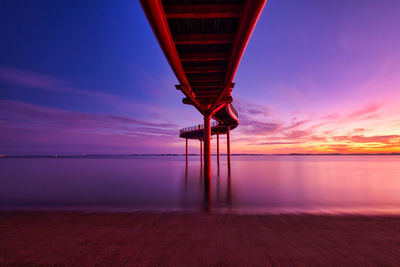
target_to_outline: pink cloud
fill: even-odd
[[[303,142],[287,141],[274,141],[270,142],[261,142],[256,145],[284,145],[299,144]]]
[[[237,110],[240,114],[240,116],[244,115],[245,116],[249,115],[251,116],[258,115],[262,115],[266,116],[270,115],[271,111],[270,108],[265,105],[261,105],[253,102],[251,101],[241,99],[239,100],[235,100],[234,105]]]
[[[392,144],[397,143],[395,144],[400,145],[400,135],[382,135],[370,136],[356,135],[354,136],[353,136],[349,139],[353,142],[360,143],[375,143]]]
[[[291,124],[289,126],[282,128],[285,130],[290,130],[298,127],[307,123],[308,122],[310,121],[308,120],[297,120],[296,118],[292,118]]]
[[[372,115],[370,114],[375,112],[383,106],[383,103],[370,103],[366,105],[361,109],[357,110],[351,113],[346,117],[349,118],[358,118],[368,114],[369,115],[371,116]]]
[[[391,144],[395,144],[400,145],[400,135],[379,135],[371,136],[357,135],[354,135],[350,136],[334,136],[331,138],[335,141],[339,142],[358,143],[374,143]]]
[[[129,151],[129,153],[145,153],[152,150],[169,152],[172,143],[178,141],[178,126],[173,123],[144,121],[132,117],[103,114],[96,114],[41,107],[21,102],[0,100],[0,134],[0,153],[9,153],[13,151],[38,151],[44,149],[51,151],[67,151],[71,150],[85,152],[97,151],[112,152]]]
[[[335,113],[334,113],[332,114],[331,114],[321,117],[322,120],[334,120],[339,118],[340,117],[339,114]]]
[[[309,136],[311,132],[302,130],[296,130],[298,131],[293,131],[285,137],[288,139],[297,139],[303,137]]]
[[[328,138],[319,136],[313,135],[311,136],[310,136],[309,140],[314,141],[320,142],[324,142],[328,140],[326,139]]]
[[[335,141],[340,142],[347,141],[349,140],[349,136],[332,136],[331,138]]]
[[[281,125],[279,123],[267,122],[259,120],[253,119],[249,119],[249,118],[248,114],[240,114],[239,120],[242,131],[245,133],[256,135],[261,135],[270,134],[276,132],[280,129]]]

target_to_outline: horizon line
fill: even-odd
[[[0,155],[0,158],[83,158],[106,157],[123,157],[146,156],[185,156],[185,154],[173,153],[143,153],[121,154],[87,154],[74,154],[66,155],[54,154],[32,155],[23,155],[25,154],[17,155]],[[357,155],[361,156],[384,155],[400,155],[400,152],[393,152],[389,153],[281,153],[283,154],[277,153],[268,154],[266,153],[236,153],[230,155],[232,156],[336,156],[346,156]],[[200,156],[200,154],[196,153],[192,153],[187,156]],[[220,155],[226,156],[226,153],[220,153]],[[211,154],[212,156],[216,156],[218,154]]]

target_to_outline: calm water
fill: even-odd
[[[218,176],[218,168],[213,157],[213,175],[210,187],[204,185],[198,156],[189,157],[189,164],[187,169],[184,157],[176,156],[167,157],[146,156],[126,158],[0,158],[0,209],[49,209],[142,210],[196,210],[255,212],[313,212],[400,213],[400,156],[232,156],[231,176],[227,172],[226,162],[222,156]]]

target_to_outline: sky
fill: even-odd
[[[138,2],[130,0],[67,1],[2,0],[0,6],[0,155],[172,153],[184,153],[185,141],[179,138],[179,129],[201,123],[203,118],[194,107],[182,104],[183,94],[174,88],[177,81],[162,52]],[[400,8],[400,0],[342,0],[332,1],[310,0],[268,0],[247,47],[236,74],[233,92],[233,104],[239,113],[239,127],[231,132],[231,153],[381,153],[400,152]],[[198,153],[199,141],[189,140],[189,153]],[[221,151],[225,152],[225,137],[221,137]],[[215,137],[212,141],[212,152],[216,150]]]

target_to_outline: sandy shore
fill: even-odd
[[[0,265],[61,265],[76,266],[89,265],[170,266],[246,266],[343,265],[361,266],[372,265],[400,265],[400,216],[368,216],[266,215],[240,215],[169,213],[90,213],[68,212],[0,212]]]

